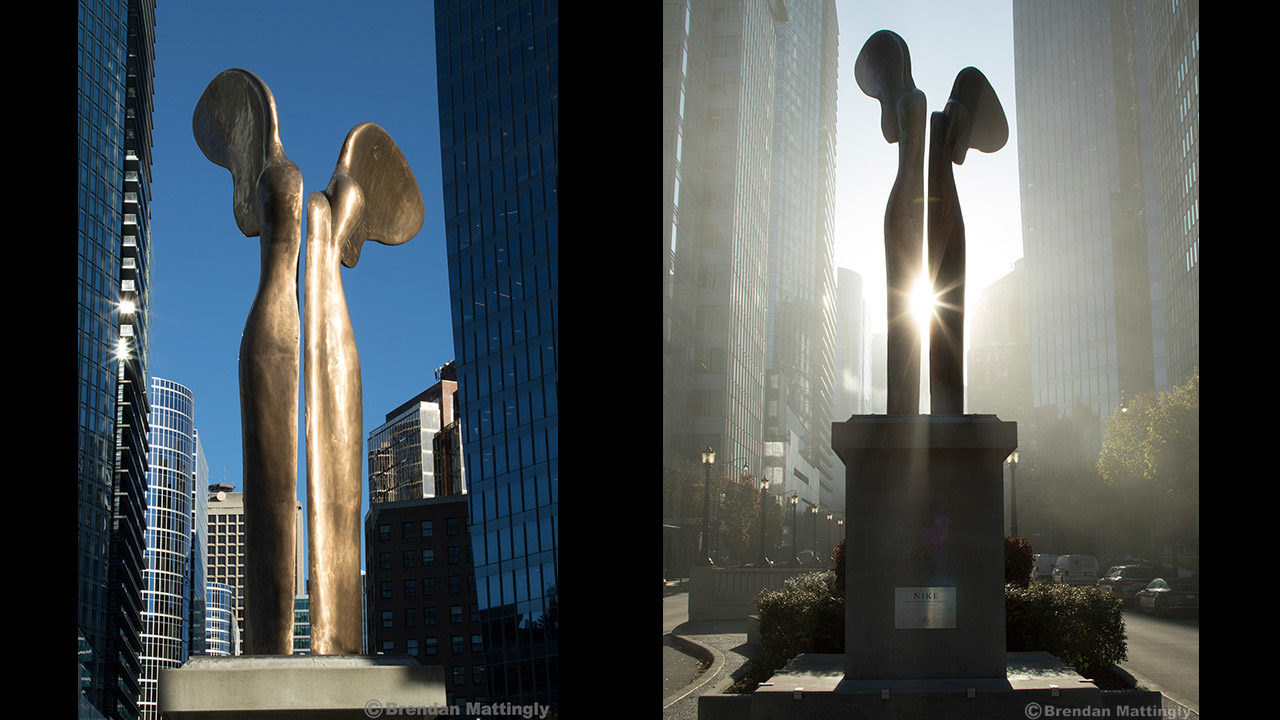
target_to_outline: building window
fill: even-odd
[[[432,657],[438,655],[438,639],[434,637],[428,637],[425,639],[424,650],[424,655]]]
[[[394,654],[394,641],[389,640],[387,641],[383,641],[381,645],[383,654]]]
[[[451,594],[461,592],[461,576],[455,575],[451,575],[449,578],[449,591]]]
[[[412,656],[418,656],[420,651],[418,639],[406,639],[406,653]]]
[[[422,578],[423,595],[427,597],[435,596],[435,578],[433,577]]]
[[[482,665],[472,665],[472,673],[473,683],[477,685],[484,685],[485,681],[485,667]]]
[[[416,608],[406,608],[404,611],[404,626],[407,628],[416,627]]]
[[[449,546],[447,553],[447,562],[451,565],[456,564],[460,562],[460,550],[459,546]]]
[[[391,532],[389,524],[382,524],[378,526],[379,540],[382,541],[390,541],[390,532]]]
[[[403,522],[402,525],[402,539],[408,540],[413,538],[413,522]]]
[[[423,520],[420,524],[420,536],[423,538],[429,538],[433,537],[433,521],[429,520]]]
[[[414,567],[414,558],[415,552],[412,550],[407,550],[402,553],[402,568],[410,568]]]
[[[481,634],[471,634],[471,650],[474,652],[479,652],[483,651],[483,640]]]
[[[453,536],[458,534],[460,525],[459,518],[455,517],[451,517],[446,519],[447,535]]]
[[[403,580],[404,590],[404,597],[409,598],[416,596],[416,589],[417,585],[416,580],[411,578]]]
[[[450,606],[450,622],[454,624],[463,622],[463,611],[461,605]]]
[[[390,553],[384,552],[379,554],[379,565],[381,570],[391,570],[391,558]]]
[[[393,611],[383,611],[381,614],[381,624],[383,628],[393,628]]]
[[[465,650],[465,640],[464,636],[458,635],[451,636],[451,649],[454,654],[462,654]]]
[[[424,610],[424,623],[428,626],[435,626],[437,623],[437,608],[433,607],[426,607]]]
[[[392,599],[392,593],[390,581],[380,581],[379,585],[380,587],[380,595],[381,599]]]
[[[430,567],[434,566],[434,549],[422,549],[421,554],[421,565],[424,567]]]
[[[455,665],[453,668],[453,681],[455,685],[461,685],[465,683],[466,679],[466,667],[462,665]]]

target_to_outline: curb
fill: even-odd
[[[1153,681],[1118,664],[1112,665],[1118,673],[1132,681],[1137,688],[1142,688],[1161,693],[1164,703],[1174,705],[1181,711],[1176,717],[1194,720],[1199,718],[1198,710],[1193,709],[1180,700],[1173,697],[1163,688]]]
[[[671,633],[664,636],[664,640],[669,639],[673,647],[697,659],[710,663],[708,668],[696,677],[687,685],[664,699],[662,706],[664,711],[668,708],[702,687],[719,674],[725,663],[725,659],[723,653],[716,649],[685,637]]]

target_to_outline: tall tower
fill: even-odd
[[[784,19],[774,22],[776,45],[773,91],[773,126],[770,144],[771,164],[767,273],[766,342],[766,402],[777,401],[776,414],[765,413],[765,442],[796,443],[792,467],[771,457],[764,462],[775,467],[769,490],[776,495],[812,495],[822,507],[843,510],[843,468],[831,448],[830,432],[836,402],[836,273],[834,265],[834,222],[838,27],[834,0],[786,3]],[[775,395],[771,373],[776,372],[778,389]]]
[[[451,362],[437,371],[439,382],[385,415],[386,422],[369,433],[368,442],[369,504],[429,497],[443,497],[467,492],[463,464],[460,426],[457,416],[457,388],[455,363]]]
[[[489,698],[518,704],[555,703],[558,698],[558,413],[557,409],[558,223],[558,4],[556,0],[526,1],[443,0],[434,5],[445,221],[455,355],[477,593],[488,669]],[[538,632],[510,632],[522,622]]]
[[[137,718],[141,643],[139,610],[144,546],[144,517],[147,459],[147,369],[149,330],[149,217],[154,19],[154,0],[83,0],[79,5],[77,151],[78,177],[78,234],[77,291],[78,313],[77,547],[78,559],[77,628],[81,717]]]
[[[195,479],[194,397],[190,390],[181,384],[154,376],[151,380],[151,402],[146,507],[146,548],[142,595],[142,643],[139,706],[141,717],[147,720],[157,717],[157,683],[160,669],[181,667],[190,654],[191,594],[192,495]]]

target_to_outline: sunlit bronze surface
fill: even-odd
[[[969,148],[991,153],[1003,147],[1008,137],[1007,120],[995,92],[983,74],[974,67],[960,70],[943,111],[932,113],[930,134],[928,236],[930,278],[936,303],[929,324],[930,392],[932,414],[962,414],[965,280],[965,230],[956,188],[952,164],[962,164]]]
[[[366,239],[392,245],[408,241],[419,231],[425,217],[421,194],[401,151],[379,126],[364,122],[349,132],[327,190],[309,195],[305,287],[306,345],[304,371],[310,577],[311,653],[317,655],[359,653],[361,644],[360,515],[362,482],[362,406],[360,365],[338,266],[355,267]]]
[[[297,301],[297,278],[301,233],[302,178],[298,167],[285,156],[279,137],[275,101],[265,83],[248,71],[233,69],[219,74],[204,91],[193,114],[193,131],[197,144],[211,161],[230,170],[233,178],[233,210],[237,225],[246,237],[260,235],[261,265],[259,285],[244,327],[239,359],[246,545],[244,615],[244,650],[246,654],[292,654],[299,349],[299,311]]]
[[[882,131],[887,142],[899,144],[899,170],[888,199],[884,222],[888,320],[887,355],[887,413],[891,415],[914,415],[920,413],[920,332],[911,311],[911,295],[920,276],[924,228],[924,165],[926,102],[923,92],[913,85],[908,48],[902,38],[892,31],[882,30],[872,35],[864,45],[855,63],[855,80],[864,93],[881,101]]]

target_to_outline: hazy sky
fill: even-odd
[[[959,3],[930,0],[899,0],[889,3],[860,0],[837,0],[839,28],[836,243],[836,265],[861,273],[873,331],[882,332],[886,329],[883,230],[884,209],[898,168],[898,145],[886,142],[880,130],[880,103],[860,90],[854,79],[854,64],[863,44],[876,30],[889,29],[903,37],[909,49],[914,83],[925,93],[929,112],[942,110],[958,71],[972,65],[984,73],[999,97],[1010,125],[1010,139],[1003,149],[989,155],[971,150],[954,172],[966,230],[967,297],[1009,272],[1022,254],[1013,73],[1012,0],[981,0]]]
[[[358,3],[224,0],[217,3],[160,2],[156,12],[152,203],[151,374],[181,383],[195,392],[195,418],[213,478],[242,488],[241,447],[237,360],[241,334],[259,279],[259,240],[239,233],[231,212],[232,181],[229,172],[205,159],[192,137],[192,112],[207,83],[222,70],[239,66],[260,76],[275,94],[284,151],[302,170],[305,193],[325,189],[347,132],[362,120],[383,126],[404,152],[424,197],[427,218],[419,235],[399,247],[365,244],[357,268],[340,270],[362,367],[365,432],[382,424],[385,414],[436,382],[432,371],[453,358],[441,192],[432,3],[367,1]],[[299,429],[299,498],[305,498],[304,443]]]

